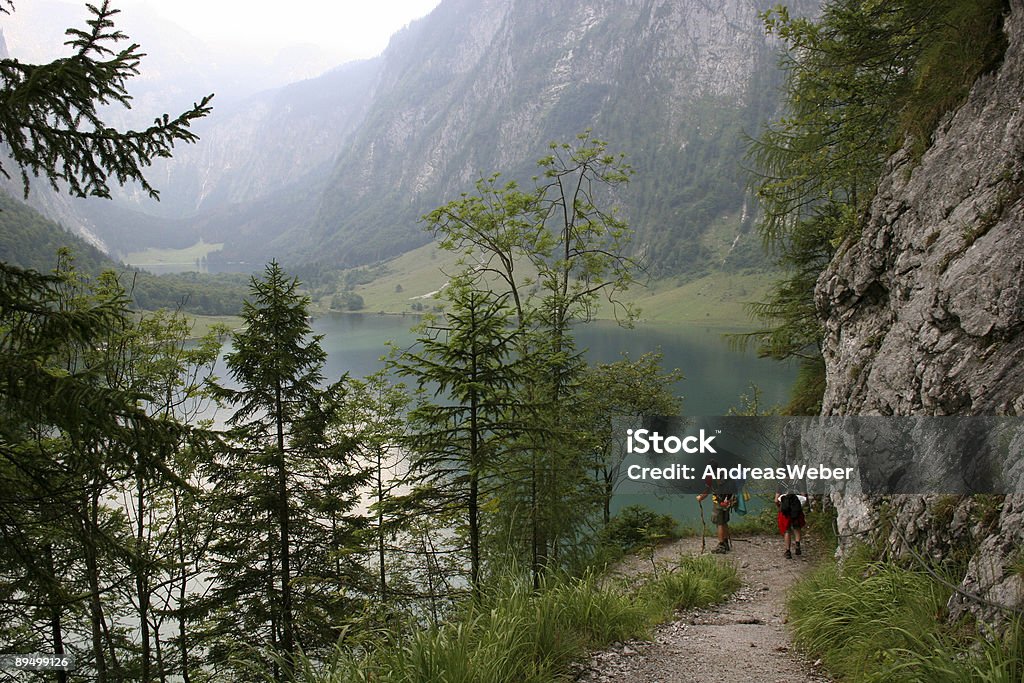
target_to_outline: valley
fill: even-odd
[[[252,2],[0,0],[0,670],[14,653],[74,654],[74,665],[44,680],[320,683],[364,682],[543,683],[570,680],[704,680],[706,673],[825,680],[1023,680],[1024,666],[1024,148],[1024,0],[564,0],[401,0],[378,4],[296,1],[268,12]],[[641,473],[709,472],[678,487],[631,488],[626,443],[669,425],[692,430],[704,453],[650,453]],[[819,471],[778,467],[763,490],[749,484],[765,472],[742,464],[762,451],[781,466],[818,448],[842,457],[843,485],[820,490]],[[389,25],[387,47],[357,55],[341,37]],[[808,417],[814,432],[765,428],[771,415]],[[748,444],[700,417],[729,415]],[[899,446],[919,458],[912,472],[892,456]],[[172,19],[185,17],[211,40],[194,37]],[[986,451],[998,449],[1006,468],[988,466]]]

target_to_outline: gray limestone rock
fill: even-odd
[[[1010,43],[1002,67],[976,82],[966,103],[942,122],[927,153],[916,163],[906,150],[889,159],[863,235],[846,246],[817,280],[816,303],[825,323],[826,392],[822,412],[827,415],[1024,415],[1024,78],[1024,0],[1010,0],[1011,11],[1004,25]],[[968,609],[985,620],[998,620],[1003,613],[994,606],[1024,607],[1021,575],[1009,567],[1020,566],[1024,500],[1020,495],[993,500],[905,497],[880,501],[852,495],[839,502],[839,528],[846,549],[850,540],[892,526],[885,544],[891,554],[941,557],[959,547],[974,549],[960,589],[980,600],[955,595],[950,605],[954,618]],[[977,505],[990,505],[991,525],[966,523],[978,517]],[[1010,477],[1023,476],[1024,464],[1010,469]]]

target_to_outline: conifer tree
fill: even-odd
[[[494,492],[496,476],[513,437],[524,430],[516,415],[523,410],[513,390],[522,380],[521,362],[516,359],[520,333],[512,323],[512,312],[505,303],[507,298],[474,288],[468,279],[455,279],[446,290],[449,305],[443,325],[426,327],[415,349],[401,354],[395,366],[400,375],[413,377],[419,387],[433,388],[433,399],[423,399],[410,413],[412,457],[411,469],[418,486],[413,498],[423,509],[457,517],[468,539],[469,579],[474,592],[479,590],[482,573],[483,502]]]
[[[309,299],[298,292],[299,282],[287,276],[276,262],[269,263],[262,278],[251,279],[252,300],[244,302],[244,328],[234,335],[232,351],[226,355],[226,367],[235,387],[217,386],[215,395],[234,407],[228,438],[233,445],[211,469],[216,518],[221,530],[212,548],[218,558],[215,571],[216,583],[208,601],[211,660],[221,666],[243,655],[246,644],[266,649],[272,655],[256,666],[274,666],[277,678],[289,679],[291,658],[302,648],[308,651],[332,642],[349,606],[345,599],[354,571],[350,560],[353,520],[347,517],[355,502],[355,488],[365,478],[350,468],[346,456],[351,444],[332,427],[339,423],[344,397],[344,381],[322,389],[322,370],[326,355],[320,345],[320,336],[312,335],[308,315]]]
[[[5,143],[20,176],[27,197],[31,176],[43,176],[56,189],[67,189],[72,195],[110,197],[110,180],[123,184],[136,181],[154,199],[159,194],[142,173],[155,159],[170,156],[176,142],[192,143],[198,140],[190,125],[210,112],[211,94],[174,119],[164,114],[145,130],[118,130],[104,121],[104,107],[115,104],[130,108],[131,101],[126,82],[138,73],[142,55],[138,44],[119,47],[128,37],[115,28],[113,19],[118,12],[105,0],[99,6],[87,5],[91,16],[85,29],[68,28],[70,55],[45,64],[28,64],[9,58],[0,60],[0,142]],[[0,162],[0,173],[9,177],[9,170]],[[8,13],[14,4],[0,10]]]
[[[174,478],[166,458],[190,433],[174,420],[156,419],[144,409],[153,399],[140,387],[120,382],[127,368],[105,353],[133,327],[123,294],[115,288],[79,297],[66,272],[48,276],[0,263],[0,552],[3,590],[0,609],[14,608],[17,619],[0,618],[6,626],[3,640],[27,620],[44,619],[48,643],[18,649],[64,653],[66,647],[92,645],[79,662],[100,681],[130,676],[131,647],[109,617],[125,606],[117,604],[118,587],[131,584],[123,573],[126,556],[137,569],[149,553],[127,534],[123,517],[106,504],[117,487],[130,480],[157,482]],[[138,70],[141,54],[137,45],[118,49],[125,36],[113,27],[114,10],[105,1],[98,7],[88,6],[91,16],[85,29],[68,29],[71,55],[46,64],[29,64],[10,58],[0,60],[0,138],[11,160],[0,163],[1,174],[18,173],[27,196],[31,178],[42,176],[53,186],[79,196],[110,196],[110,182],[137,182],[154,198],[158,192],[145,179],[144,170],[156,158],[169,156],[175,143],[198,140],[189,126],[210,111],[208,96],[178,117],[163,116],[143,131],[121,131],[106,123],[104,108],[112,104],[131,105],[125,84]],[[0,13],[14,11],[13,2],[0,2]],[[36,636],[44,632],[30,628],[20,633]],[[65,672],[57,672],[57,681],[68,680]],[[89,628],[79,629],[85,617]]]
[[[139,322],[124,307],[124,290],[111,273],[90,284],[75,272],[64,254],[52,279],[25,273],[20,276],[45,286],[32,295],[44,310],[12,307],[0,315],[0,343],[11,352],[3,358],[11,363],[2,395],[5,418],[0,439],[0,514],[0,541],[12,563],[4,569],[6,577],[19,577],[10,584],[15,617],[4,619],[5,636],[18,626],[46,624],[48,647],[37,641],[32,650],[76,653],[83,670],[91,671],[99,681],[125,677],[153,680],[153,644],[159,643],[159,632],[151,632],[153,579],[161,570],[159,555],[148,542],[158,532],[147,524],[158,493],[178,484],[173,458],[179,448],[198,443],[193,432],[160,407],[200,358],[212,359],[209,346],[182,352],[183,335],[145,321]],[[72,324],[92,316],[99,308],[110,312],[101,325],[77,341],[53,332],[56,321]],[[118,625],[131,612],[138,617],[142,637],[137,650]],[[34,391],[49,382],[51,407],[37,404]],[[122,497],[133,502],[122,507],[111,502]],[[59,412],[69,400],[77,404]]]

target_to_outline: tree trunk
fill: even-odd
[[[471,586],[474,599],[480,599],[480,538],[479,515],[479,473],[481,468],[480,457],[481,436],[479,432],[479,396],[475,389],[470,396],[470,442],[469,465],[469,496],[468,507],[471,565]],[[470,310],[472,330],[474,331],[473,350],[471,357],[470,380],[474,382],[479,382],[479,371],[476,332],[477,328],[476,311],[475,306]]]
[[[153,641],[155,656],[155,660],[157,667],[158,677],[161,683],[166,683],[166,673],[163,659],[163,655],[161,643],[161,637],[159,625],[155,624],[153,628]]]
[[[61,614],[61,609],[56,599],[52,599],[53,604],[50,609],[50,619],[51,641],[54,655],[61,655],[65,654],[63,641],[63,634]],[[45,558],[47,565],[47,570],[51,576],[56,580],[56,573],[53,556],[52,544],[45,545]],[[58,683],[67,683],[68,679],[67,672],[58,668],[56,675]]]
[[[100,600],[99,573],[97,557],[96,538],[98,503],[94,495],[92,501],[87,498],[83,501],[84,505],[85,519],[83,519],[85,535],[83,547],[89,593],[89,606],[91,626],[91,639],[97,683],[108,683],[108,674],[103,642],[103,634],[101,625],[104,618]]]
[[[137,517],[135,547],[135,578],[138,601],[138,615],[140,626],[141,651],[140,656],[140,680],[147,683],[151,680],[151,649],[149,623],[149,613],[150,593],[147,578],[147,569],[144,557],[145,526],[144,522],[145,506],[145,486],[140,466],[136,474],[136,495]]]
[[[610,505],[614,490],[613,476],[609,470],[605,468],[604,473],[604,484],[603,507],[603,516],[604,524],[608,525],[610,521]]]
[[[191,683],[189,671],[190,666],[187,639],[187,623],[184,611],[184,605],[186,600],[188,575],[184,544],[184,537],[185,531],[182,517],[181,502],[178,490],[174,487],[173,495],[179,571],[178,602],[178,625],[179,631],[178,635],[180,651],[181,673],[183,683]]]
[[[282,593],[281,614],[282,638],[282,648],[289,671],[285,674],[290,678],[291,661],[295,650],[292,618],[292,599],[290,579],[290,549],[289,508],[284,433],[284,421],[281,385],[279,381],[275,386],[276,396],[276,415],[278,462],[277,482],[278,520],[280,531],[281,589]]]
[[[378,449],[377,454],[376,482],[377,494],[377,520],[378,532],[377,536],[379,567],[379,578],[381,601],[386,602],[387,593],[385,555],[384,521],[383,502],[383,472],[382,465],[383,461],[382,451]]]

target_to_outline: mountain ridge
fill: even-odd
[[[145,201],[134,188],[118,193],[114,206],[60,196],[32,199],[36,206],[116,256],[153,246],[183,248],[200,241],[224,243],[219,265],[277,259],[291,266],[316,270],[345,268],[390,258],[429,241],[418,220],[423,214],[472,187],[475,179],[496,172],[528,184],[549,141],[566,141],[587,128],[625,154],[637,172],[629,188],[615,199],[635,231],[635,255],[645,256],[657,275],[701,273],[715,258],[706,236],[728,221],[728,268],[761,267],[764,263],[740,166],[746,133],[754,133],[778,107],[779,74],[774,39],[765,34],[759,15],[772,0],[685,0],[582,0],[553,4],[530,0],[444,0],[432,13],[397,32],[380,58],[341,66],[315,78],[258,93],[238,102],[215,102],[214,114],[196,128],[202,141],[176,151],[174,158],[153,166],[152,181],[163,192],[160,204]],[[791,2],[794,14],[815,12],[817,1]]]

